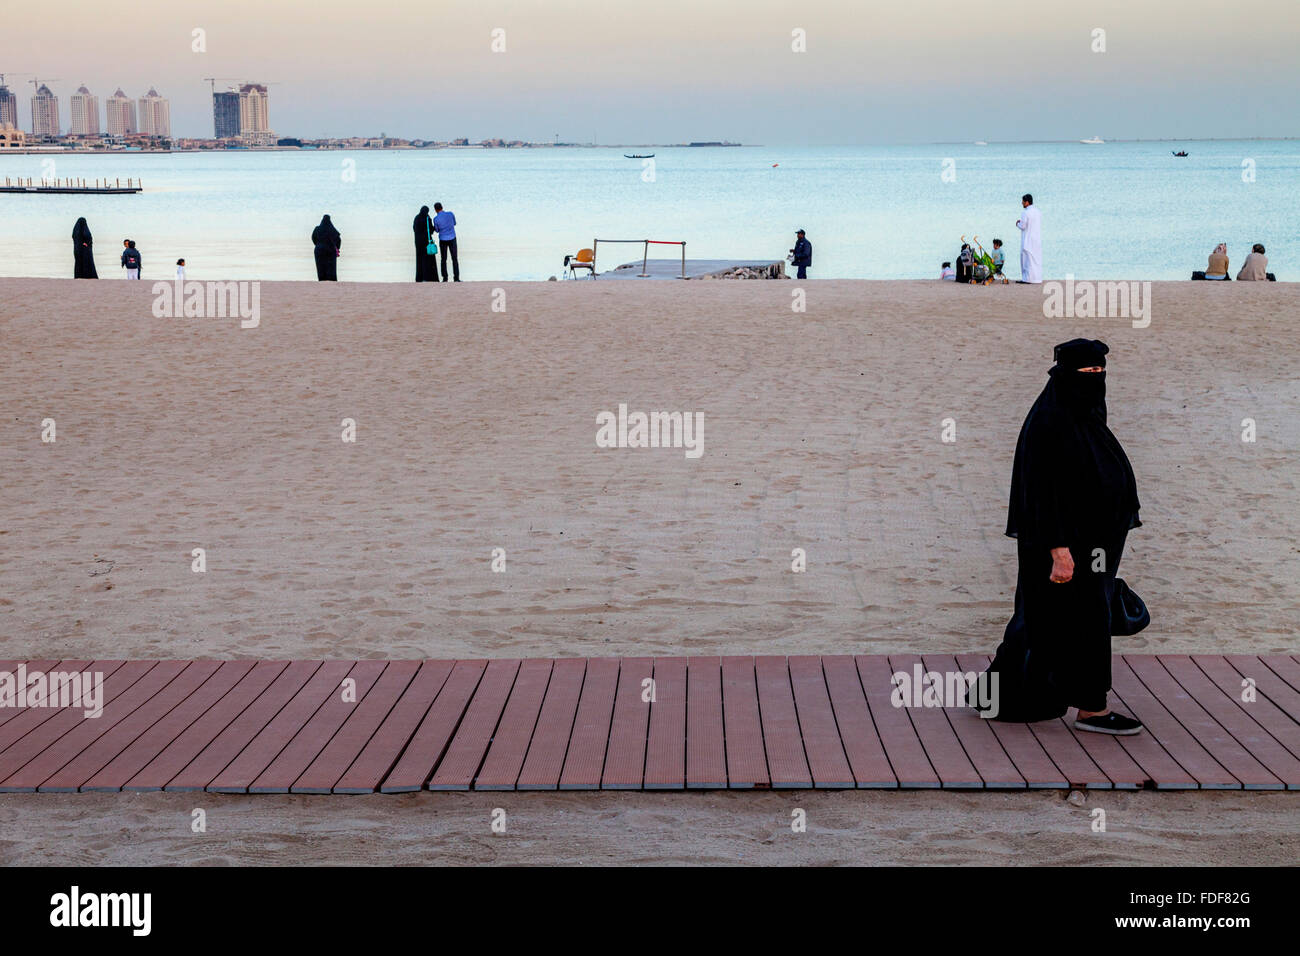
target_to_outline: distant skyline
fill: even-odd
[[[505,138],[544,142],[662,143],[721,139],[769,145],[907,143],[951,141],[1286,137],[1300,134],[1295,103],[1300,95],[1300,5],[1293,0],[1254,0],[1247,19],[1210,0],[1104,0],[1045,9],[1042,0],[1005,0],[968,15],[949,3],[872,4],[835,0],[799,7],[775,0],[660,0],[651,7],[558,0],[542,4],[488,0],[453,7],[409,0],[366,5],[347,0],[320,0],[310,6],[232,0],[179,4],[138,0],[128,16],[104,16],[101,5],[71,0],[54,19],[35,4],[8,10],[0,52],[0,71],[19,100],[20,126],[30,128],[31,78],[47,83],[65,105],[82,84],[100,97],[120,87],[136,98],[153,86],[170,100],[173,136],[212,136],[211,75],[219,91],[243,81],[271,83],[272,126],[280,135],[310,138],[379,134],[435,140]],[[195,29],[201,29],[206,52],[193,52]],[[792,52],[801,29],[806,52]]]

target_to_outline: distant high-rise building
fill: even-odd
[[[0,125],[9,124],[16,129],[18,125],[17,98],[6,85],[0,82]]]
[[[114,94],[106,102],[107,133],[112,136],[123,136],[135,133],[139,131],[137,120],[135,101],[128,97],[119,87]]]
[[[234,138],[240,135],[240,94],[233,90],[224,92],[213,94],[214,135],[216,139]]]
[[[92,94],[83,84],[71,97],[70,134],[80,136],[98,136],[100,132],[99,111],[99,98]]]
[[[151,136],[170,137],[170,126],[169,103],[167,99],[160,96],[154,88],[150,88],[147,94],[138,100],[139,111],[138,115],[140,132]]]
[[[269,100],[267,87],[261,84],[252,83],[242,85],[239,89],[240,135],[269,131]]]
[[[33,135],[44,135],[57,136],[60,131],[58,101],[56,97],[46,84],[41,84],[31,100],[32,108],[32,129]]]

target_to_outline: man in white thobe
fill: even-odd
[[[1021,233],[1021,283],[1041,284],[1043,280],[1042,275],[1041,234],[1041,214],[1034,204],[1032,194],[1025,194],[1022,198],[1023,213],[1017,223]]]

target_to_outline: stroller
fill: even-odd
[[[988,285],[997,282],[1004,284],[1009,284],[1009,278],[997,269],[991,255],[984,248],[979,241],[978,236],[974,236],[969,251],[973,260],[970,282],[975,284]],[[962,242],[966,244],[966,237],[962,235]]]

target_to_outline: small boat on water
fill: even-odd
[[[1080,140],[1080,144],[1097,145],[1104,144],[1105,141],[1098,136],[1095,136],[1091,138]]]
[[[1189,155],[1187,151],[1184,150],[1180,151],[1172,151],[1172,155],[1176,157],[1181,157],[1185,158]]]
[[[638,159],[650,158],[654,158],[655,154],[624,154],[625,158]]]

